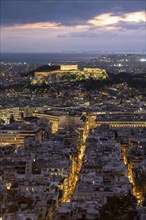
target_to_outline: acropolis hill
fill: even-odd
[[[105,69],[93,68],[85,68],[82,70],[81,71],[78,67],[78,65],[61,65],[59,70],[48,71],[42,72],[44,71],[39,71],[35,72],[34,77],[32,81],[32,84],[38,84],[47,83],[45,84],[51,83],[69,81],[73,81],[90,79],[103,80],[109,77]]]

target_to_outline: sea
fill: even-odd
[[[8,63],[22,63],[35,64],[39,64],[41,65],[51,63],[57,64],[64,63],[73,63],[89,61],[90,60],[98,57],[102,54],[96,53],[70,53],[60,52],[58,53],[1,53],[0,56],[0,62]]]

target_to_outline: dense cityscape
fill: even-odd
[[[74,64],[50,64],[41,66],[28,64],[6,63],[1,64],[0,124],[1,188],[1,218],[5,220],[10,219],[52,219],[56,220],[63,219],[111,219],[122,214],[122,219],[142,219],[146,209],[146,138],[146,73],[143,73],[145,60],[136,65],[138,70],[143,64],[143,72],[135,72],[134,66],[132,73],[128,72],[113,73],[98,67],[91,61]],[[104,59],[107,69],[114,62],[102,56],[98,60]],[[127,66],[131,69],[135,61],[130,60]],[[116,59],[125,55],[114,55]],[[126,56],[128,60],[131,55]],[[133,55],[133,59],[138,56]]]

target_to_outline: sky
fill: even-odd
[[[0,0],[0,10],[1,14],[0,21],[1,30],[0,34],[1,48],[1,52],[47,52],[70,51],[111,51],[116,52],[123,51],[121,52],[130,51],[141,51],[145,52],[146,46],[146,0],[75,0],[8,0]]]

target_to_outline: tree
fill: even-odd
[[[135,216],[136,218],[138,214],[135,206],[136,200],[136,199],[130,192],[129,194],[121,196],[116,196],[110,197],[107,199],[107,203],[104,205],[102,207],[99,213],[99,220],[133,220]]]

